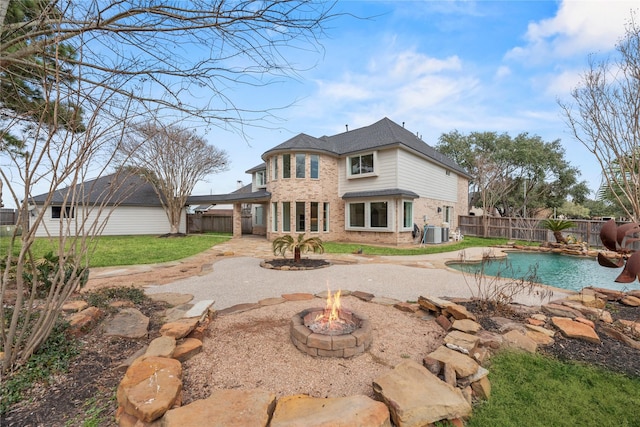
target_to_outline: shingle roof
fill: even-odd
[[[416,152],[436,162],[465,176],[470,176],[462,167],[427,144],[410,131],[385,117],[379,121],[371,125],[327,137],[315,138],[305,134],[300,134],[265,152],[262,156],[264,160],[271,152],[290,150],[321,151],[340,156],[371,150],[401,146]]]
[[[344,199],[360,198],[375,197],[402,197],[411,198],[415,199],[421,197],[416,193],[410,190],[396,189],[373,190],[369,191],[347,192],[341,197]]]
[[[258,191],[246,193],[239,192],[235,192],[227,194],[220,194],[197,196],[190,196],[187,200],[187,205],[217,204],[224,204],[236,202],[253,203],[258,203],[270,200],[271,195],[272,194],[263,189]]]
[[[106,202],[107,206],[117,204],[121,206],[162,206],[158,197],[151,184],[138,175],[130,174],[121,174],[115,173],[92,180],[85,181],[76,187],[76,191],[79,196],[76,197],[76,203],[97,204]],[[67,187],[54,192],[52,200],[52,204],[59,205],[63,203],[65,198],[71,189]],[[31,202],[36,203],[44,203],[48,196],[48,192],[31,198]],[[66,203],[71,203],[70,198]]]

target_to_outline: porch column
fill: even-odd
[[[233,208],[233,238],[240,238],[242,235],[242,222],[241,203],[234,203]]]

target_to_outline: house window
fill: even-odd
[[[453,219],[453,207],[451,206],[445,206],[444,209],[444,222],[451,224]]]
[[[311,202],[310,205],[310,231],[313,232],[318,232],[319,228],[318,227],[318,215],[319,203],[317,202]]]
[[[329,204],[330,203],[326,202],[323,205],[323,231],[328,233],[329,229]]]
[[[266,185],[266,170],[256,171],[256,185],[258,188],[267,186]]]
[[[350,203],[348,213],[349,211],[349,223],[348,221],[350,227],[365,227],[365,203]]]
[[[304,232],[305,230],[305,202],[296,202],[296,231],[299,232]]]
[[[319,177],[319,156],[317,155],[310,155],[310,175],[311,179],[318,179]]]
[[[289,154],[283,154],[283,178],[290,178],[291,176],[291,155]]]
[[[352,156],[348,158],[348,176],[358,176],[369,175],[374,173],[375,165],[374,153],[364,155]]]
[[[68,218],[74,218],[74,212],[73,208],[69,206],[65,206],[64,208],[60,206],[52,206],[51,209],[52,219],[60,219],[61,217]]]
[[[278,179],[278,158],[277,156],[273,156],[271,164],[272,164],[272,179],[274,180]]]
[[[272,205],[272,231],[277,232],[278,230],[278,206],[277,202],[273,202]]]
[[[370,205],[370,226],[373,228],[387,228],[388,224],[387,217],[387,202],[371,202]]]
[[[364,202],[348,203],[347,212],[348,216],[347,220],[348,228],[378,230],[382,229],[389,230],[390,220],[392,216],[389,211],[389,202],[385,201],[379,202]]]
[[[282,217],[283,227],[282,227],[284,232],[289,232],[291,229],[290,220],[291,218],[290,213],[290,202],[283,202],[282,205]]]
[[[413,214],[412,210],[413,206],[413,202],[409,201],[404,201],[403,204],[403,221],[402,225],[405,229],[414,227],[413,226]]]
[[[296,178],[305,178],[305,163],[306,155],[304,154],[296,154],[295,158],[296,162]]]
[[[255,225],[259,226],[263,226],[264,224],[264,210],[262,206],[259,206],[255,207]]]

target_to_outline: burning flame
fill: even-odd
[[[328,289],[328,294],[325,309],[323,314],[316,317],[315,321],[321,321],[328,322],[330,329],[333,322],[338,322],[342,319],[339,318],[339,313],[341,305],[340,300],[341,290],[339,290],[334,294],[332,296],[330,289]]]

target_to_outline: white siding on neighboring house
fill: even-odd
[[[454,172],[447,173],[446,169],[434,163],[428,161],[414,154],[404,150],[398,150],[397,167],[398,175],[398,182],[396,187],[414,192],[425,198],[447,201],[454,203],[458,201],[458,175]]]
[[[162,235],[170,232],[170,226],[164,210],[159,207],[143,207],[119,206],[111,211],[109,216],[110,207],[107,207],[100,215],[99,221],[103,222],[107,215],[109,215],[107,223],[101,235]],[[39,237],[44,237],[48,235],[55,236],[59,235],[60,219],[53,219],[51,213],[51,207],[49,207],[47,212],[44,217],[43,222],[38,228],[36,234]],[[74,231],[70,234],[75,234],[75,226],[74,222],[79,220],[83,215],[81,206],[74,213],[74,217],[70,224]],[[186,210],[183,209],[179,232],[186,233]],[[94,211],[88,215],[87,224],[94,222],[98,212]]]

